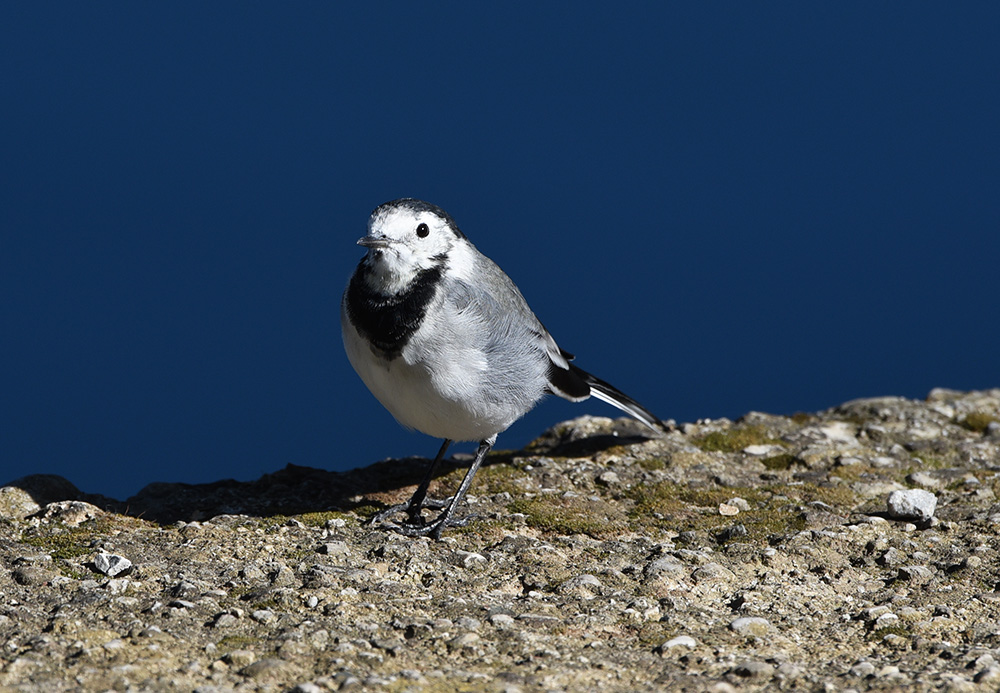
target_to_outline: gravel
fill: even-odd
[[[413,460],[392,460],[342,474],[292,465],[251,482],[221,481],[205,485],[156,483],[124,502],[80,491],[68,480],[41,474],[6,484],[0,496],[0,691],[371,691],[898,690],[934,691],[995,690],[1000,684],[999,438],[990,425],[1000,419],[1000,390],[969,392],[934,390],[924,402],[891,397],[856,400],[822,412],[788,417],[752,412],[738,420],[699,420],[659,439],[646,439],[630,421],[585,417],[554,426],[524,451],[490,456],[472,487],[476,519],[436,541],[408,538],[369,527],[363,521],[381,507],[407,499],[424,472]],[[449,460],[429,491],[437,499],[453,493],[465,469]]]

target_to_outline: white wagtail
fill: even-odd
[[[377,513],[371,522],[383,522],[399,511],[408,516],[403,524],[385,523],[390,527],[408,536],[428,535],[438,539],[444,527],[465,524],[453,516],[496,437],[525,414],[548,392],[572,401],[582,401],[592,395],[618,408],[659,432],[668,430],[664,423],[635,400],[571,363],[573,356],[560,348],[529,307],[516,285],[496,264],[477,250],[446,212],[436,206],[416,199],[400,199],[378,206],[369,218],[367,235],[356,242],[368,249],[353,274],[341,302],[341,320],[344,344],[350,362],[370,391],[403,426],[445,440],[422,482],[408,502]],[[450,503],[425,498],[435,469],[453,441],[480,441],[477,454]],[[426,507],[444,510],[432,521],[426,523],[420,512]]]

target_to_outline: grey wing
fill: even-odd
[[[462,287],[451,293],[464,310],[476,315],[488,325],[488,334],[492,337],[486,347],[488,353],[514,355],[514,366],[523,365],[525,358],[533,360],[539,376],[543,378],[545,390],[571,401],[582,401],[591,395],[591,388],[580,372],[569,363],[573,356],[559,347],[552,336],[535,315],[514,282],[489,258],[481,255],[477,258],[477,276],[481,278],[476,287],[457,281]]]

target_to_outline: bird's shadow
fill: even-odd
[[[356,469],[338,472],[291,464],[252,481],[223,480],[200,484],[172,482],[153,482],[125,501],[97,494],[85,493],[63,477],[44,474],[29,475],[5,485],[23,489],[40,506],[59,501],[85,501],[108,511],[136,517],[163,525],[184,521],[204,521],[220,515],[244,515],[265,517],[336,511],[356,511],[366,516],[392,503],[404,500],[425,475],[430,461],[425,457],[386,460]],[[530,461],[552,456],[569,457],[588,456],[609,448],[646,440],[640,436],[597,435],[561,443],[553,441],[518,451],[498,451],[489,455],[484,463],[484,467],[509,463],[514,457]],[[436,479],[468,466],[468,455],[444,459],[436,471]]]

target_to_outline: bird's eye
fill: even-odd
[[[417,226],[416,231],[418,237],[423,238],[427,237],[429,234],[429,228],[426,223],[422,223]]]

